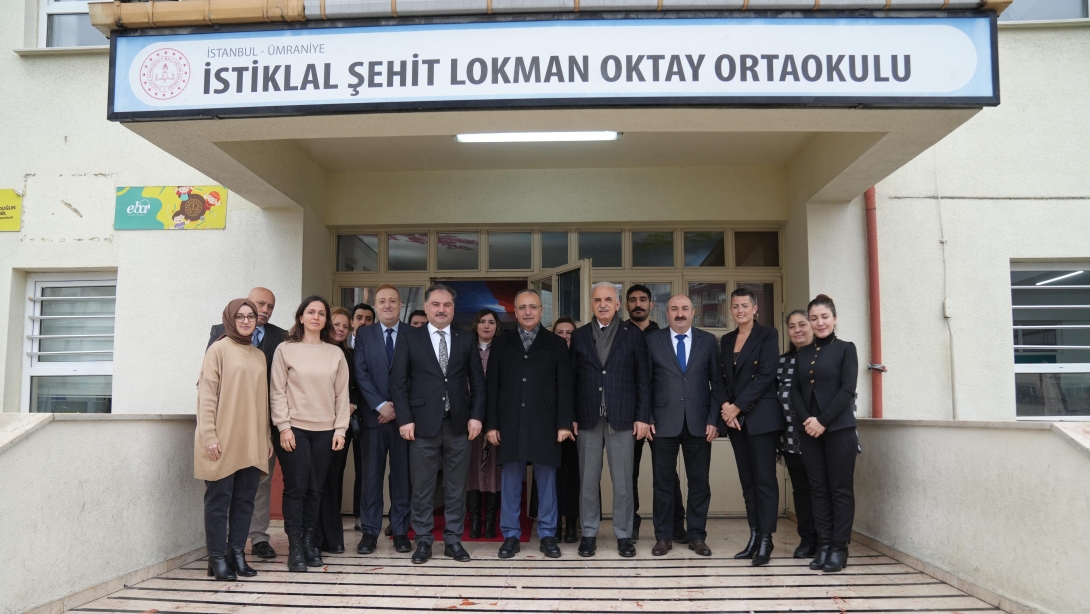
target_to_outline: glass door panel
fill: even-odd
[[[528,278],[528,284],[542,295],[543,309],[542,324],[550,328],[558,317],[568,317],[575,321],[578,327],[589,314],[589,301],[591,278],[590,259],[584,259],[563,266],[541,272]]]

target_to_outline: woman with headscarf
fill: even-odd
[[[234,581],[239,576],[253,577],[257,572],[247,564],[244,551],[254,507],[254,498],[262,475],[266,473],[272,448],[269,421],[266,356],[251,343],[251,336],[257,325],[257,307],[247,299],[235,299],[224,309],[222,317],[225,333],[207,349],[202,366],[198,386],[197,424],[194,441],[194,476],[206,482],[205,501],[205,525],[208,556],[208,575],[224,581]]]

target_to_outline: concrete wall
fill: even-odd
[[[895,420],[866,420],[858,427],[863,453],[858,459],[855,488],[857,498],[855,528],[858,532],[1006,598],[1043,612],[1085,612],[1090,593],[1084,574],[1090,567],[1090,499],[1090,453],[1084,444],[1078,446],[1044,423],[962,423]]]
[[[58,416],[13,444],[0,448],[0,547],[0,558],[6,562],[0,587],[0,614],[12,614],[97,585],[117,577],[203,547],[203,483],[193,478],[192,444],[195,421],[191,416]]]
[[[948,419],[954,416],[951,388],[950,331],[954,334],[954,358],[959,420],[1014,420],[1015,408],[1009,274],[1011,261],[1035,259],[1090,260],[1090,177],[1086,162],[1090,130],[1085,101],[1090,95],[1090,22],[1078,27],[1002,28],[999,35],[1002,105],[985,109],[938,144],[877,185],[882,290],[884,361],[890,372],[884,376],[886,417]],[[947,322],[943,316],[943,298],[950,297],[954,316]]]

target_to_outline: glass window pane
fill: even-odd
[[[734,233],[735,244],[735,267],[779,267],[779,257],[778,233],[773,231],[769,232],[758,232],[748,231]]]
[[[439,270],[477,270],[479,266],[479,240],[477,231],[468,233],[439,233],[437,237],[438,251],[437,266]]]
[[[578,232],[579,259],[592,259],[592,266],[596,268],[608,268],[613,267],[618,268],[622,266],[622,232]]]
[[[427,255],[428,233],[418,233],[416,234],[391,234],[387,235],[388,249],[388,271],[420,271],[427,270]]]
[[[1060,270],[1044,271],[1011,271],[1015,363],[1028,364],[1090,363],[1090,276],[1090,272],[1078,270]]]
[[[730,319],[726,300],[727,294],[727,283],[690,282],[688,286],[688,294],[694,305],[694,325],[703,328],[728,328]]]
[[[1090,416],[1090,373],[1016,373],[1016,416]]]
[[[56,376],[31,378],[31,411],[41,413],[111,413],[112,376],[101,375],[99,376]]]
[[[568,263],[568,247],[569,233],[565,231],[561,232],[542,232],[541,237],[542,247],[541,268],[545,269],[559,267]]]
[[[544,279],[533,282],[532,287],[541,294],[543,305],[542,324],[551,329],[553,322],[553,288],[551,279]]]
[[[91,334],[114,334],[114,318],[109,317],[101,318],[64,318],[53,320],[41,320],[39,334],[46,335],[68,335]]]
[[[685,231],[684,236],[685,267],[720,267],[725,266],[724,232]]]
[[[650,298],[653,304],[649,318],[661,326],[665,327],[669,324],[666,315],[667,302],[672,294],[672,283],[643,283],[651,292]],[[627,296],[623,294],[626,302],[627,304]],[[629,318],[633,317],[626,311]]]
[[[364,234],[362,235],[338,235],[337,240],[337,272],[379,271],[378,259],[379,239],[378,234]]]
[[[407,323],[411,313],[415,310],[423,309],[423,286],[397,286],[402,303],[399,319]],[[360,303],[364,303],[373,306],[375,302],[374,297],[377,286],[370,286],[366,287],[347,287],[341,289],[341,299],[340,306],[349,309]]]
[[[514,270],[527,270],[532,268],[531,260],[532,250],[532,232],[488,232],[489,250],[489,269]]]
[[[109,41],[105,36],[91,25],[89,14],[84,13],[48,15],[46,41],[46,47],[71,47],[109,45]]]
[[[581,302],[580,293],[580,279],[581,269],[577,268],[558,275],[558,317],[568,317],[578,322],[582,321],[580,306]]]
[[[748,282],[736,284],[738,289],[745,288],[750,290],[755,294],[758,309],[756,319],[759,324],[766,326],[776,326],[774,307],[775,307],[774,296],[774,284],[770,283]]]
[[[674,233],[670,231],[634,232],[632,234],[632,254],[634,267],[674,267]]]
[[[999,17],[999,21],[1027,21],[1075,19],[1088,17],[1086,0],[1015,0]]]

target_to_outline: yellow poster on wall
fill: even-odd
[[[0,189],[0,232],[17,232],[21,230],[21,211],[22,197],[18,193],[11,189]]]
[[[228,190],[221,186],[147,186],[143,187],[118,187],[115,202],[115,230],[200,230],[225,228]]]

